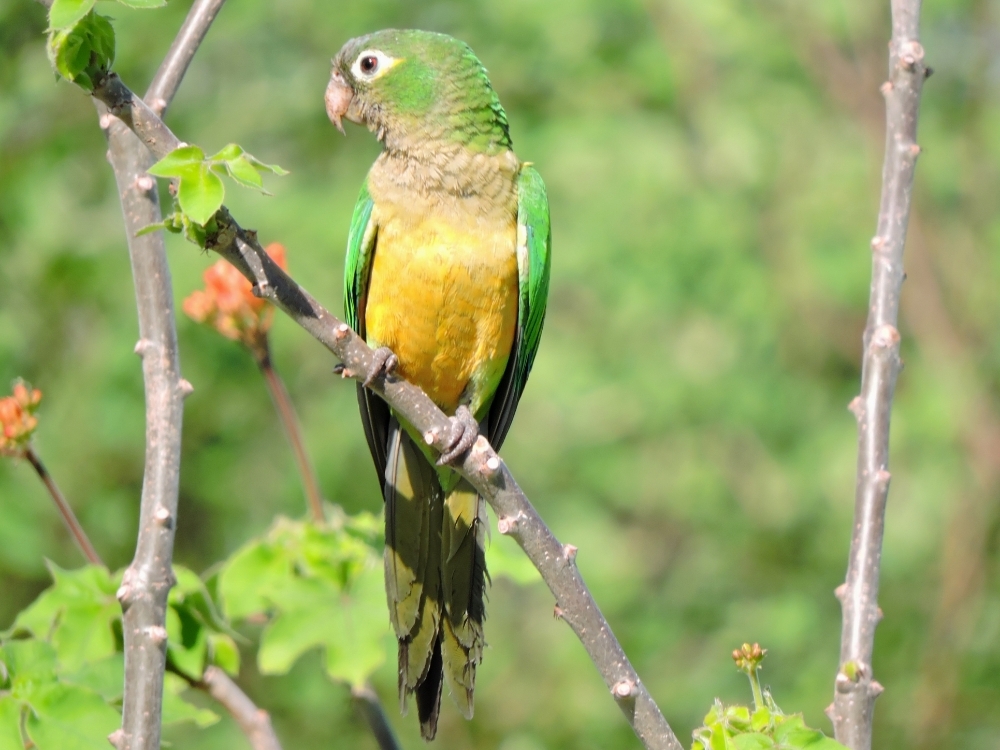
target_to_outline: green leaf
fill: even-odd
[[[805,747],[811,750],[841,750],[844,746],[832,739],[825,736],[822,732],[807,727],[801,714],[793,714],[780,718],[774,731],[775,746],[781,750],[797,750]]]
[[[202,728],[212,725],[219,720],[219,716],[209,709],[201,708],[185,700],[181,696],[188,687],[188,683],[180,676],[167,672],[164,677],[164,685],[162,715],[162,721],[163,725],[184,722],[192,722]]]
[[[383,639],[388,630],[388,617],[381,569],[374,566],[357,579],[351,593],[332,598],[330,589],[322,585],[303,587],[290,591],[280,613],[262,634],[258,660],[261,672],[267,674],[285,674],[300,656],[313,647],[320,646],[326,649],[325,667],[331,678],[355,685],[362,685],[384,659]]]
[[[259,160],[247,153],[245,155],[247,159],[257,170],[270,172],[278,176],[286,176],[290,172],[277,165],[269,165]]]
[[[263,180],[259,171],[252,165],[250,161],[243,156],[240,156],[236,158],[228,160],[225,163],[229,175],[238,183],[246,187],[258,189],[263,189]]]
[[[711,727],[710,744],[711,750],[734,750],[729,735],[721,723],[717,723]]]
[[[751,725],[754,731],[760,732],[766,729],[772,729],[772,715],[768,707],[764,706],[755,711],[751,718]]]
[[[105,71],[110,70],[115,58],[116,50],[116,41],[114,29],[108,18],[95,13],[89,17],[89,30],[92,50],[98,58],[96,67]]]
[[[51,63],[60,75],[89,91],[93,89],[93,74],[109,71],[115,56],[115,39],[114,30],[107,18],[90,11],[71,26],[63,29],[50,31],[47,47],[47,52]]]
[[[90,54],[90,47],[86,36],[73,27],[69,29],[51,33],[47,47],[48,56],[52,65],[61,76],[70,81],[74,81],[82,72],[89,62]]]
[[[141,9],[146,9],[163,7],[167,4],[166,0],[117,0],[122,4],[132,8]]]
[[[234,639],[225,633],[211,633],[208,638],[209,652],[209,661],[234,677],[239,674],[240,664],[240,654]]]
[[[0,695],[0,750],[23,750],[20,728],[20,720],[22,709],[21,704],[10,695]]]
[[[96,0],[54,0],[49,11],[49,27],[53,30],[61,30],[73,26],[91,11],[95,4]]]
[[[184,145],[175,149],[147,169],[148,174],[161,177],[180,177],[189,172],[191,167],[205,163],[205,154],[198,146]]]
[[[78,686],[66,684],[52,684],[36,690],[30,702],[31,711],[26,722],[26,730],[38,750],[106,750],[108,743],[107,736],[121,724],[121,718],[117,711],[109,706],[98,694]]]
[[[243,156],[245,153],[244,149],[237,144],[233,143],[230,143],[215,154],[208,158],[209,160],[215,162],[220,162],[229,161]]]
[[[254,541],[239,549],[227,562],[219,578],[219,593],[224,613],[233,620],[243,619],[254,614],[266,612],[270,606],[270,602],[266,595],[276,579],[280,580],[287,575],[288,561],[281,551],[260,541]]]
[[[336,516],[328,526],[280,518],[264,537],[242,547],[224,567],[217,582],[226,614],[237,619],[261,613],[273,613],[273,618],[261,636],[258,663],[262,673],[286,673],[300,656],[314,647],[324,648],[326,672],[334,679],[360,685],[384,659],[384,639],[389,630],[381,561],[374,548],[378,538],[377,521],[368,513],[356,517]]]
[[[207,634],[199,622],[193,618],[187,610],[170,606],[167,611],[166,626],[168,637],[167,653],[170,663],[176,668],[193,679],[200,679],[203,674],[207,655]]]
[[[135,235],[137,237],[151,234],[160,230],[165,230],[173,232],[179,231],[175,227],[171,219],[167,218],[160,222],[148,225],[138,230]]]
[[[738,734],[732,738],[732,746],[737,750],[770,750],[776,747],[773,740],[765,734],[755,732],[751,733]]]
[[[98,661],[115,653],[114,623],[121,619],[121,608],[115,597],[119,575],[114,580],[107,569],[99,566],[89,566],[72,571],[63,570],[53,563],[49,563],[49,569],[55,583],[40,595],[33,604],[19,614],[14,625],[14,630],[28,631],[37,638],[49,641],[55,649],[62,667],[70,671],[80,669],[85,663]]]
[[[185,174],[180,175],[180,184],[178,190],[178,201],[182,211],[193,222],[199,225],[204,226],[220,208],[224,199],[225,189],[221,180],[205,163],[190,168]]]
[[[31,639],[8,641],[0,648],[0,664],[3,664],[10,680],[10,689],[12,694],[22,700],[29,700],[33,691],[37,686],[55,682],[57,662],[55,650],[46,642]]]
[[[122,653],[117,653],[106,659],[87,664],[77,671],[60,673],[59,677],[62,681],[85,687],[99,694],[108,702],[114,702],[121,699],[123,692],[124,664],[124,657]]]

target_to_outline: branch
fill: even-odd
[[[274,731],[267,711],[257,707],[232,679],[221,669],[215,666],[209,666],[205,671],[201,681],[193,683],[194,687],[204,690],[223,706],[231,715],[246,736],[253,750],[282,750],[280,743]]]
[[[77,545],[90,564],[104,566],[103,562],[93,546],[61,491],[32,447],[30,445],[24,449],[24,458],[29,461],[46,487],[62,517],[64,522],[74,539]]]
[[[840,666],[835,683],[835,697],[829,711],[837,740],[855,750],[870,750],[874,702],[884,688],[874,680],[871,668],[875,628],[881,616],[877,601],[885,509],[889,486],[888,455],[891,406],[896,381],[901,366],[899,356],[900,336],[897,325],[903,270],[903,253],[911,202],[915,163],[920,150],[915,138],[921,89],[927,73],[918,34],[920,0],[892,0],[892,37],[890,45],[889,80],[881,87],[886,101],[886,138],[882,191],[877,232],[872,241],[873,267],[868,320],[863,339],[862,389],[850,406],[857,418],[859,432],[855,519],[846,582],[836,590],[843,612]]]
[[[585,584],[575,564],[576,547],[561,544],[544,523],[497,454],[482,435],[456,470],[473,484],[498,514],[500,533],[510,534],[533,562],[557,600],[557,611],[580,639],[623,713],[646,748],[680,750],[681,746],[616,639]],[[274,263],[259,244],[255,232],[241,228],[224,207],[214,217],[217,229],[209,235],[206,245],[237,267],[255,286],[255,293],[273,302],[345,364],[344,375],[363,382],[373,371],[374,353],[358,335],[330,313]],[[114,73],[97,82],[93,95],[137,134],[157,159],[166,155],[181,142],[152,110],[129,90]],[[418,388],[394,376],[382,375],[370,387],[424,435],[425,442],[442,452],[451,433],[448,417]]]
[[[370,686],[351,687],[351,695],[356,707],[365,719],[381,750],[400,750],[400,745],[389,723],[377,694]]]
[[[138,229],[161,220],[156,182],[145,173],[152,162],[150,154],[122,122],[110,116],[99,104],[100,123],[109,143],[108,155],[115,174],[122,206],[137,301],[140,338],[135,351],[142,357],[146,408],[146,455],[136,553],[117,594],[123,609],[125,668],[122,729],[113,736],[118,750],[157,750],[160,746],[162,700],[166,642],[165,619],[168,594],[174,580],[171,566],[178,501],[183,403],[192,386],[181,378],[170,272],[162,233],[137,236]],[[220,0],[197,0],[150,88],[160,112],[170,103],[193,55],[221,4]]]
[[[306,450],[299,421],[289,395],[280,376],[275,369],[271,359],[267,337],[264,334],[261,346],[251,347],[251,351],[265,379],[270,394],[286,434],[302,479],[309,508],[314,521],[323,522],[325,518],[322,501],[322,497],[317,478]]]
[[[177,91],[190,63],[222,6],[226,0],[200,0],[194,3],[157,72],[144,98],[157,113],[162,117]]]

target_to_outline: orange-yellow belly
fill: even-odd
[[[399,357],[399,374],[422,388],[446,413],[453,414],[460,403],[466,403],[477,418],[481,420],[506,366],[515,334],[518,302],[518,276],[516,260],[516,226],[455,228],[441,218],[427,217],[415,222],[394,221],[392,216],[383,216],[379,222],[377,245],[373,261],[365,313],[367,339],[372,346],[387,346]]]

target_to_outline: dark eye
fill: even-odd
[[[372,55],[366,55],[360,61],[360,68],[363,73],[368,74],[374,73],[378,67],[378,59]]]

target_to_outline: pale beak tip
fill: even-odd
[[[342,77],[338,71],[331,76],[325,95],[325,101],[327,113],[331,121],[342,134],[346,134],[341,120],[347,113],[354,95],[351,88]]]

